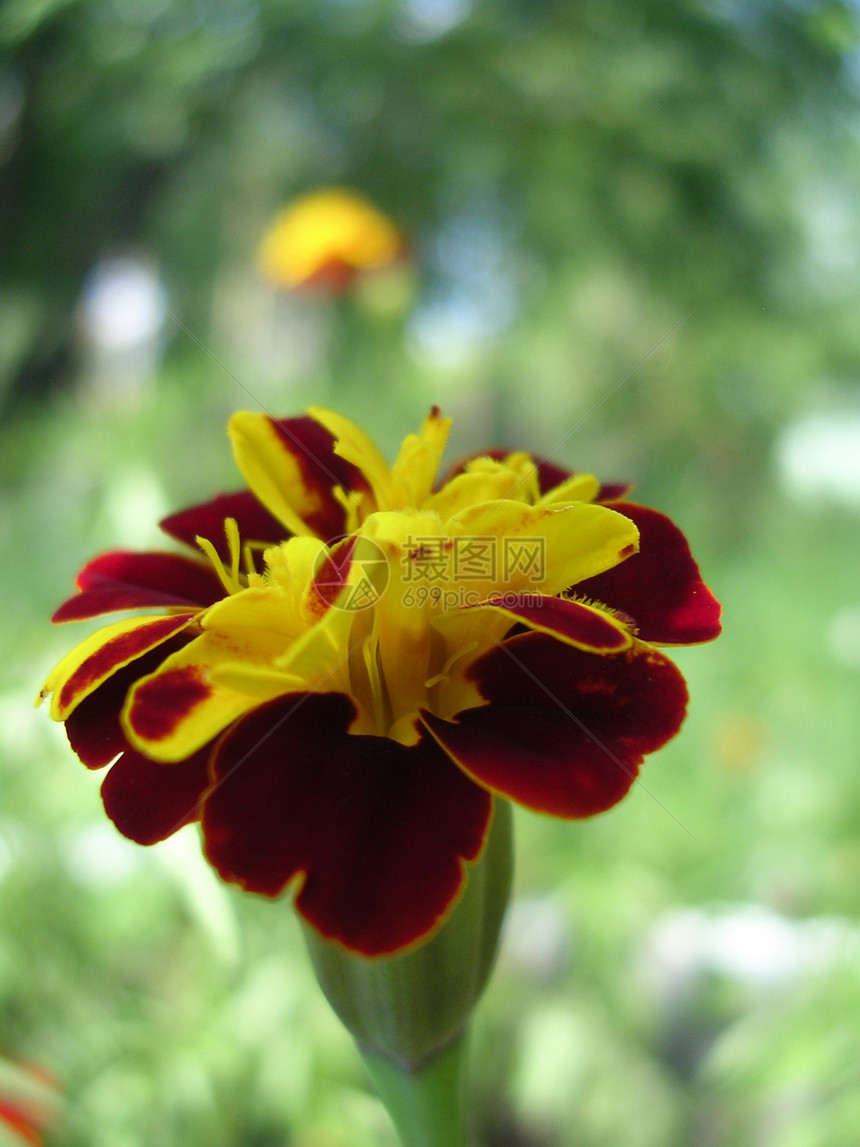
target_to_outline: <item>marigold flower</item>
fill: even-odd
[[[78,593],[57,609],[55,622],[149,606],[157,612],[114,622],[79,644],[49,675],[43,690],[81,760],[92,769],[111,765],[102,789],[106,810],[123,834],[148,845],[199,819],[207,858],[224,879],[273,898],[294,886],[298,911],[322,935],[364,956],[396,952],[430,936],[450,911],[488,836],[495,795],[561,818],[581,818],[607,810],[627,793],[645,756],[678,732],[688,700],[683,677],[657,646],[707,642],[719,633],[719,605],[704,585],[683,535],[666,516],[627,499],[629,487],[601,485],[596,478],[535,461],[528,454],[492,452],[467,461],[436,481],[450,423],[434,407],[418,433],[407,437],[391,467],[360,428],[331,411],[313,408],[306,417],[282,420],[239,412],[229,422],[235,457],[249,489],[182,511],[161,524],[171,537],[198,549],[198,554],[113,552],[94,559],[77,578]]]
[[[258,253],[260,271],[266,279],[278,286],[290,288],[317,288],[337,295],[345,290],[360,273],[381,270],[397,261],[404,252],[404,238],[392,222],[361,195],[344,188],[327,188],[302,196],[278,213],[263,238]]]

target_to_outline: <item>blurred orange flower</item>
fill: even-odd
[[[0,1142],[40,1146],[44,1143],[42,1134],[54,1119],[59,1100],[57,1085],[51,1076],[40,1067],[14,1063],[0,1056]]]
[[[309,193],[295,200],[276,215],[263,237],[258,252],[258,263],[262,276],[275,285],[291,289],[314,288],[330,294],[341,294],[362,273],[380,270],[397,262],[406,250],[404,236],[388,218],[357,192],[341,188],[326,188]]]

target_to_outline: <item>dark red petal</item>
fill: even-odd
[[[643,640],[665,644],[691,644],[712,640],[720,634],[720,606],[702,580],[684,535],[668,517],[654,510],[634,503],[621,501],[608,504],[611,508],[631,519],[640,530],[640,551],[608,571],[579,583],[574,588],[575,592],[601,602],[632,617],[638,627],[638,637]]]
[[[559,485],[573,475],[575,471],[554,464],[545,459],[536,458],[535,462],[538,470],[538,479],[540,492],[544,494]]]
[[[603,503],[622,499],[635,488],[633,483],[609,483],[607,484],[602,484],[594,500]]]
[[[655,650],[643,645],[616,655],[587,654],[539,633],[514,637],[476,661],[469,673],[489,705],[464,711],[452,723],[430,714],[421,714],[424,723],[451,757],[478,782],[532,809],[567,818],[585,817],[606,810],[622,798],[634,781],[644,755],[659,748],[678,731],[685,714],[687,695],[685,683],[675,666]]]
[[[129,748],[119,722],[119,716],[127,693],[137,680],[155,671],[166,657],[180,648],[191,639],[180,633],[116,672],[81,702],[65,721],[66,732],[71,746],[83,763],[91,769],[98,769],[106,766],[120,753]]]
[[[79,593],[62,604],[53,615],[53,622],[77,620],[117,610],[153,607],[193,606],[203,608],[222,598],[225,591],[210,564],[175,554],[155,552],[143,553],[113,551],[99,556],[85,566],[76,579]]]
[[[550,633],[574,644],[603,652],[618,652],[630,644],[630,636],[606,615],[595,609],[573,601],[536,594],[506,594],[498,598],[490,598],[485,604],[495,605],[511,618],[512,622],[521,623],[532,629]]]
[[[208,857],[223,878],[269,896],[278,896],[295,876],[303,875],[296,907],[319,932],[357,952],[372,956],[398,950],[430,932],[452,903],[463,881],[462,862],[478,858],[491,814],[491,797],[463,775],[430,739],[409,748],[385,737],[349,735],[346,731],[356,712],[351,699],[341,694],[300,694],[276,699],[238,722],[219,744],[214,761],[216,786],[207,800],[202,821]]]
[[[145,653],[151,648],[159,646],[188,625],[193,614],[182,614],[168,617],[157,618],[130,631],[114,637],[92,653],[68,678],[61,687],[59,701],[62,710],[74,703],[77,697],[93,687],[94,683]]]
[[[157,763],[132,750],[126,751],[107,773],[101,789],[105,810],[121,833],[140,844],[149,845],[165,839],[184,825],[199,818],[203,795],[209,786],[208,761],[212,748],[211,743],[189,757],[177,763],[165,764]]]
[[[285,528],[248,490],[235,493],[220,494],[208,502],[182,510],[163,520],[159,525],[167,534],[198,551],[196,536],[210,540],[222,560],[229,563],[230,556],[224,528],[225,518],[236,519],[242,544],[254,543],[270,546],[285,540],[289,535]]]
[[[287,419],[269,419],[272,427],[287,452],[292,456],[299,468],[304,486],[318,500],[319,508],[303,517],[307,524],[321,539],[327,540],[342,536],[346,527],[344,508],[333,495],[333,489],[338,485],[346,491],[366,492],[368,488],[366,479],[358,468],[334,453],[334,436],[310,416]]]

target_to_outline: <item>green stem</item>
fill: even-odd
[[[466,1039],[461,1037],[440,1054],[414,1071],[401,1067],[386,1056],[362,1053],[362,1057],[400,1137],[403,1147],[466,1147],[464,1104],[464,1068],[466,1057]]]

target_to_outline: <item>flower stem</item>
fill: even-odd
[[[400,1137],[403,1147],[466,1147],[464,1104],[464,1069],[466,1057],[466,1039],[462,1036],[440,1054],[413,1071],[401,1066],[386,1056],[362,1053],[362,1057]]]

